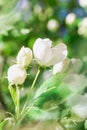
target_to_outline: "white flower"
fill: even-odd
[[[87,96],[84,96],[80,97],[80,98],[76,105],[72,107],[72,112],[74,113],[79,117],[84,119],[87,118]]]
[[[78,34],[80,35],[87,36],[87,17],[84,17],[80,23],[78,25]]]
[[[72,25],[74,22],[76,18],[76,14],[72,13],[69,13],[66,17],[65,21],[67,25]]]
[[[65,59],[64,61],[57,63],[53,66],[53,74],[59,73],[60,72],[64,72],[68,67],[69,63],[69,59]]]
[[[53,32],[57,31],[57,30],[59,26],[59,24],[57,20],[53,19],[52,19],[48,21],[47,26],[48,30],[49,30]]]
[[[33,48],[34,56],[37,62],[42,66],[48,66],[53,65],[64,60],[66,58],[67,54],[67,48],[65,44],[63,43],[61,43],[56,46],[52,48],[52,41],[49,39],[48,38],[44,39],[38,38],[35,42]]]
[[[87,0],[79,0],[79,2],[80,6],[85,7],[87,7]]]
[[[18,53],[17,58],[17,64],[20,64],[24,67],[28,66],[32,60],[32,56],[33,58],[32,53],[32,52],[30,48],[26,48],[23,46]]]
[[[23,84],[27,76],[26,70],[20,65],[16,64],[14,65],[13,65],[8,69],[7,78],[8,76],[8,81],[13,84],[18,85],[19,84]]]

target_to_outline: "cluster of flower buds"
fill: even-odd
[[[8,77],[8,81],[12,84],[18,85],[19,84],[23,84],[27,76],[26,68],[30,63],[32,60],[32,56],[33,58],[32,53],[32,52],[30,48],[26,48],[23,46],[20,50],[18,54],[16,60],[17,58],[17,64],[12,65],[8,70],[8,75],[7,73]]]
[[[32,50],[29,48],[22,47],[19,52],[16,59],[17,60],[17,64],[11,66],[8,70],[8,81],[13,84],[23,84],[25,80],[27,75],[26,70],[27,65],[28,67],[31,62],[33,58],[33,55],[34,53],[34,57],[37,63],[41,66],[53,66],[53,74],[55,74],[65,70],[67,68],[66,65],[68,64],[68,60],[66,59],[67,55],[67,48],[65,44],[64,43],[60,43],[54,47],[52,47],[52,41],[49,39],[48,38],[44,39],[38,38],[35,42],[33,46],[33,54],[32,53]]]

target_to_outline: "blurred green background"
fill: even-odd
[[[63,42],[67,45],[68,49],[68,57],[70,58],[74,57],[76,58],[80,58],[83,62],[83,67],[82,72],[86,73],[87,63],[87,2],[83,3],[79,0],[10,0],[0,0],[0,103],[0,107],[3,111],[4,108],[6,111],[11,111],[13,112],[14,107],[10,95],[8,91],[8,82],[6,77],[7,75],[7,70],[9,66],[15,63],[16,59],[15,59],[17,54],[19,50],[23,45],[32,49],[35,40],[40,37],[41,38],[49,38],[53,41],[53,45],[55,45],[61,42]],[[34,62],[34,67],[33,71],[30,65],[30,69],[29,72],[31,75],[31,77],[28,76],[28,78],[25,83],[25,92],[23,95],[23,102],[24,100],[24,96],[26,92],[27,87],[31,85],[37,69],[37,64],[36,66]]]

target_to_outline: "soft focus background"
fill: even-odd
[[[83,67],[81,71],[81,72],[86,74],[87,64],[87,0],[0,0],[0,112],[0,116],[1,120],[5,117],[4,112],[4,110],[9,111],[14,113],[14,106],[12,101],[8,90],[7,71],[8,67],[16,62],[15,58],[19,50],[22,46],[30,47],[32,49],[33,44],[36,39],[40,37],[41,38],[49,38],[53,41],[53,45],[55,45],[60,42],[64,42],[67,45],[68,49],[68,57],[71,58],[73,57],[81,59],[83,63]],[[32,70],[32,65],[30,66],[29,73],[31,74],[30,78],[28,75],[28,78],[25,83],[25,89],[24,87],[21,93],[21,102],[24,102],[27,89],[31,84],[33,80],[37,70],[37,66],[34,62],[33,64],[34,68]],[[38,81],[39,85],[41,81]],[[49,102],[48,106],[51,103]]]

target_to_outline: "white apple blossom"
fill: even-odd
[[[24,67],[28,66],[32,60],[32,56],[33,58],[32,53],[32,52],[30,48],[27,48],[23,46],[18,53],[17,58],[17,64],[20,64]]]
[[[66,17],[65,21],[67,25],[72,25],[74,22],[76,18],[76,14],[74,13],[69,13]]]
[[[50,66],[62,61],[66,58],[67,54],[67,48],[65,44],[63,43],[61,43],[57,45],[54,47],[52,47],[52,41],[49,39],[48,38],[44,39],[38,38],[35,42],[33,48],[34,55],[35,59],[38,63],[39,64],[42,66]]]
[[[69,63],[69,59],[67,57],[64,61],[57,63],[53,66],[53,74],[60,73],[60,72],[64,72],[68,67]]]
[[[7,76],[9,83],[17,85],[19,84],[23,84],[27,76],[26,70],[20,65],[19,64],[15,64],[13,65],[8,69]]]

